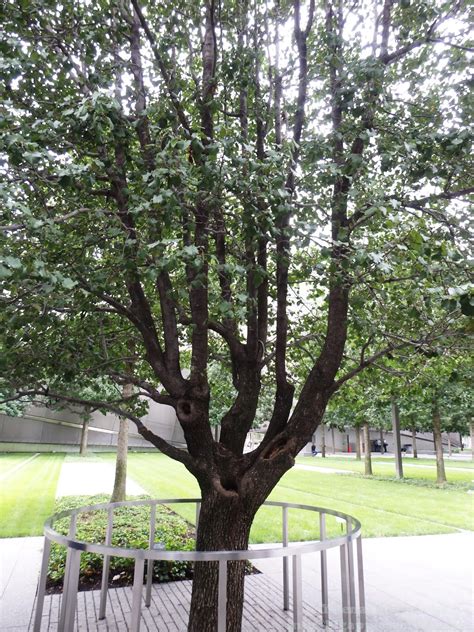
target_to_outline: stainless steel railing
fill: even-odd
[[[303,629],[302,556],[314,552],[320,552],[322,622],[324,626],[329,625],[329,603],[327,550],[338,547],[340,554],[340,574],[343,630],[349,632],[366,632],[364,580],[362,551],[361,526],[358,520],[346,514],[329,509],[307,505],[270,501],[264,502],[265,506],[282,507],[282,544],[259,549],[222,551],[167,551],[154,548],[156,525],[156,508],[158,504],[167,505],[186,503],[196,503],[196,525],[199,517],[201,499],[148,499],[144,500],[96,504],[55,514],[46,521],[44,530],[45,540],[38,590],[33,632],[40,632],[43,610],[48,566],[52,541],[67,547],[67,554],[58,632],[73,632],[74,626],[80,567],[80,558],[83,551],[103,555],[102,581],[100,594],[99,619],[105,618],[106,613],[110,556],[135,558],[130,625],[131,632],[139,632],[142,595],[146,560],[145,606],[150,606],[151,598],[153,562],[158,560],[204,562],[218,562],[218,632],[226,632],[227,584],[227,562],[271,558],[282,558],[283,574],[283,610],[290,610],[290,579],[289,558],[292,562],[293,623],[295,631]],[[111,546],[115,508],[149,504],[150,512],[149,549],[133,549]],[[289,508],[319,513],[319,539],[304,543],[290,544],[288,522]],[[97,510],[106,510],[108,514],[105,542],[101,544],[85,542],[76,538],[77,518],[79,514]],[[342,536],[328,538],[326,520],[327,515],[336,517],[343,527]],[[59,519],[70,517],[68,535],[63,535],[54,530],[54,525]],[[356,554],[354,558],[354,542],[356,546]],[[357,582],[354,574],[357,566]]]

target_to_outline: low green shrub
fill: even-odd
[[[148,548],[149,540],[150,506],[118,507],[114,512],[114,525],[111,545],[132,548]],[[158,504],[156,516],[156,530],[155,541],[163,543],[166,550],[193,550],[195,546],[195,538],[192,526],[168,508]],[[108,512],[101,510],[78,515],[76,538],[91,543],[105,543]],[[103,556],[92,553],[83,553],[81,557],[79,586],[83,589],[96,588],[101,582]],[[153,570],[153,581],[162,582],[178,580],[192,577],[192,564],[187,562],[156,561]],[[48,570],[48,588],[52,591],[57,590],[63,582],[67,548],[53,543]],[[133,582],[134,562],[133,558],[117,557],[110,558],[109,586],[127,585]],[[91,497],[84,496],[64,497],[56,500],[55,513],[82,506],[106,502],[110,499],[105,494]],[[53,527],[60,533],[66,535],[69,527],[69,517],[56,522]],[[135,497],[136,500],[147,497]]]

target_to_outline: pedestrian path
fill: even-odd
[[[79,495],[111,494],[113,489],[115,470],[114,463],[102,459],[93,455],[84,457],[80,457],[75,456],[66,456],[63,462],[56,493],[56,497]],[[139,495],[146,494],[146,491],[131,478],[127,476],[126,490],[128,495]]]
[[[283,598],[281,586],[270,577],[262,574],[258,574],[245,577],[245,596],[242,628],[242,632],[287,632],[293,629],[293,613],[282,609]],[[188,621],[192,582],[188,580],[153,585],[151,603],[148,609],[142,600],[141,629],[150,632],[186,632],[188,628]],[[100,591],[87,591],[78,594],[78,607],[76,613],[76,629],[91,632],[100,632],[111,631],[126,632],[129,628],[132,599],[132,588],[109,588],[106,619],[99,621],[97,617],[100,599]],[[59,619],[61,595],[52,595],[45,598],[41,631],[46,632],[56,632]],[[332,632],[338,629],[331,626],[323,627],[321,613],[307,603],[303,603],[303,619],[307,625],[303,628],[309,632]],[[33,631],[30,624],[29,632]]]
[[[320,473],[333,474],[335,473],[340,474],[354,474],[355,472],[351,470],[334,468],[322,466],[322,467],[314,465],[309,465],[296,463],[294,467],[296,469],[304,470],[309,471],[316,471]]]
[[[456,534],[363,539],[363,546],[367,623],[367,632],[467,632],[474,630],[473,607],[473,575],[472,554],[474,547],[474,532]],[[319,553],[302,556],[303,598],[314,606],[317,610],[321,609],[321,590]],[[336,548],[327,551],[329,590],[329,616],[337,625],[342,626],[342,609],[340,589],[340,559]],[[281,559],[263,559],[254,561],[258,569],[278,582],[282,582]]]

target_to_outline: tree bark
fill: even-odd
[[[417,434],[416,429],[412,429],[412,442],[413,458],[418,458],[417,449],[416,436]]]
[[[364,460],[365,470],[365,475],[372,476],[373,474],[372,470],[371,453],[370,435],[368,422],[364,422],[363,427],[363,432],[365,448],[365,456]]]
[[[355,433],[356,453],[356,460],[360,461],[361,459],[361,437],[360,426],[356,425],[355,428]]]
[[[322,458],[326,458],[326,442],[325,429],[325,425],[321,423],[321,454]]]
[[[395,457],[396,477],[402,480],[403,476],[403,469],[402,458],[401,445],[400,426],[399,409],[395,398],[392,398],[391,402],[392,424],[393,433],[395,446]]]
[[[444,463],[441,429],[441,419],[437,401],[434,399],[432,410],[433,436],[435,447],[437,474],[437,484],[442,485],[447,482]]]
[[[118,435],[117,440],[117,448],[115,472],[114,486],[111,498],[111,502],[118,502],[126,500],[126,488],[127,466],[129,420],[126,418],[120,418]],[[130,397],[133,393],[133,384],[125,384],[123,387],[123,397]]]
[[[380,448],[380,453],[381,455],[385,453],[384,440],[384,435],[383,428],[380,428],[380,443],[381,441]]]
[[[452,445],[451,441],[450,432],[447,432],[447,436],[448,452],[448,456],[451,457],[452,455]]]
[[[88,418],[84,420],[81,433],[80,446],[80,455],[84,457],[87,453],[88,439],[88,432],[89,428],[90,418]]]
[[[196,549],[200,551],[223,550],[244,550],[248,549],[249,534],[255,511],[249,510],[238,496],[229,498],[212,491],[203,493],[198,529]],[[217,628],[218,563],[201,562],[195,564],[188,632],[215,632]],[[241,632],[244,589],[245,562],[228,562],[226,632]]]
[[[334,427],[332,427],[331,430],[332,446],[332,450],[334,456],[336,452],[335,446],[335,442]]]

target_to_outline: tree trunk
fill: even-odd
[[[441,428],[441,420],[437,402],[434,399],[432,413],[433,429],[433,436],[435,447],[437,474],[437,484],[441,485],[446,483],[446,478],[443,454]]]
[[[326,458],[326,442],[325,429],[325,425],[321,423],[321,454],[322,458]]]
[[[398,405],[394,397],[393,397],[391,401],[392,426],[395,448],[395,457],[396,477],[402,480],[403,476],[403,470],[402,457],[401,446],[400,423],[399,410]]]
[[[334,456],[336,452],[335,446],[335,442],[334,427],[331,428],[332,446],[332,450]]]
[[[463,442],[463,438],[461,432],[459,432],[459,441],[461,453],[463,451],[464,447]]]
[[[452,455],[452,445],[451,441],[450,432],[447,432],[447,436],[448,452],[448,456],[451,457]]]
[[[126,500],[126,488],[127,466],[129,420],[126,418],[120,418],[118,435],[114,486],[111,498],[111,502],[118,502]],[[133,385],[126,383],[123,387],[123,397],[130,397],[133,393]]]
[[[417,449],[416,436],[417,434],[416,429],[412,429],[412,442],[413,458],[418,458]]]
[[[84,420],[81,433],[80,446],[80,455],[84,457],[87,453],[88,439],[88,434],[90,419],[88,418]]]
[[[361,447],[360,445],[361,441],[361,437],[360,426],[356,425],[355,428],[355,433],[356,453],[356,458],[359,462],[361,459]]]
[[[372,469],[371,454],[371,449],[369,427],[368,422],[364,422],[363,426],[363,430],[365,449],[365,456],[364,460],[365,468],[365,475],[373,475]]]
[[[111,498],[111,502],[115,502],[124,501],[126,498],[126,487],[127,465],[128,439],[129,420],[120,417],[120,422],[117,443],[117,449],[114,484],[113,492]]]
[[[471,419],[470,424],[470,430],[471,448],[471,458],[474,462],[474,420]]]
[[[381,455],[385,453],[384,440],[384,435],[383,428],[380,428],[380,443],[381,441],[380,448],[380,453]]]
[[[249,534],[255,511],[249,511],[239,497],[227,498],[214,491],[204,492],[199,520],[196,549],[200,551],[221,550],[246,550],[248,546]],[[201,562],[195,564],[188,632],[215,632],[217,628],[218,563]],[[227,585],[227,607],[226,632],[241,632],[244,589],[244,580],[245,562],[230,562],[226,565],[228,570]]]

